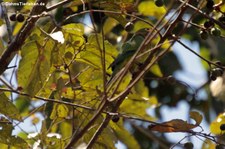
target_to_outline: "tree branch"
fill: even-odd
[[[6,69],[7,69],[9,64],[12,60],[16,54],[22,46],[24,43],[24,42],[26,39],[30,34],[35,25],[36,21],[40,18],[36,17],[31,17],[34,15],[38,15],[45,11],[48,0],[37,0],[35,3],[41,4],[40,3],[44,4],[44,6],[39,5],[35,5],[31,11],[29,17],[23,25],[20,30],[16,36],[8,46],[6,50],[4,52],[0,58],[0,75],[2,75]]]

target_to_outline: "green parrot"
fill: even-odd
[[[111,76],[111,78],[122,69],[129,60],[134,54],[139,47],[143,41],[147,33],[148,33],[146,29],[142,29],[138,31],[128,40],[128,41],[124,43],[122,47],[122,51],[117,57],[110,65],[108,68],[110,68],[111,67],[113,72]]]

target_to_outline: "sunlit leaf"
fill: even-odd
[[[22,121],[22,117],[20,116],[19,111],[16,107],[8,98],[4,93],[0,93],[0,113],[3,114],[8,117],[19,121]]]
[[[60,128],[59,128],[63,139],[64,138],[69,138],[72,134],[72,128],[73,130],[72,126],[73,127],[69,122],[64,122],[60,124]],[[65,131],[66,130],[68,131]]]
[[[67,106],[63,104],[54,104],[54,106],[52,110],[52,112],[50,116],[51,119],[62,118],[64,118],[68,116],[68,114],[69,110]]]
[[[73,34],[79,36],[83,36],[84,32],[84,25],[79,23],[75,24],[77,23],[70,23],[72,24],[67,24],[63,26],[63,32],[70,33],[68,34]]]
[[[50,69],[50,71],[49,75],[44,83],[42,87],[38,93],[37,95],[38,95],[42,97],[49,98],[53,91],[55,91],[57,87],[57,80],[60,78],[61,74],[61,73],[54,69],[52,73]]]
[[[225,124],[225,113],[220,113],[222,114],[219,114],[215,120],[210,124],[210,129],[211,133],[216,134],[221,134],[225,133],[225,131],[220,130],[220,128],[221,124]]]
[[[143,80],[142,78],[139,82],[134,85],[133,90],[135,90],[131,93],[139,95],[141,99],[142,98],[144,97],[147,98],[149,97],[149,91]]]
[[[103,76],[102,72],[96,69],[92,68],[91,68],[85,71],[80,75],[79,75],[78,79],[81,83],[81,87],[82,86],[85,88],[92,89],[96,90],[97,87],[99,90],[102,90],[103,86]]]
[[[152,66],[150,70],[152,73],[159,77],[162,77],[163,75],[158,64],[156,64]]]
[[[103,44],[102,46],[103,41],[102,37],[100,35],[96,35],[98,36],[91,34],[88,38],[88,42],[86,45],[86,49],[81,52],[80,53],[78,59],[77,57],[77,61],[80,61],[92,66],[98,69],[102,70],[102,58],[103,58],[101,54],[103,51]],[[105,58],[105,62],[106,68],[110,67],[109,66],[113,61],[114,60],[113,57],[115,57],[118,53],[117,49],[113,46],[107,41],[105,39],[104,44]],[[109,69],[106,70],[108,71],[106,72],[110,74],[111,72],[111,70]]]
[[[155,5],[154,2],[155,1],[144,1],[140,3],[138,7],[139,12],[143,14],[143,15],[150,16],[160,17],[161,16],[164,14],[165,14],[166,11],[165,8],[161,7],[160,8]]]
[[[57,108],[57,116],[61,118],[64,118],[68,116],[68,114],[69,110],[67,106],[63,104],[59,104]]]
[[[157,102],[157,101],[158,100],[153,97],[148,98],[147,100],[143,99],[140,99],[140,95],[139,97],[138,95],[136,99],[135,96],[131,95],[133,96],[129,96],[129,98],[126,98],[121,105],[119,109],[119,112],[123,113],[127,113],[131,114],[135,116],[141,117],[147,120],[155,120],[155,118],[148,114],[146,110],[151,107],[155,107],[156,104],[154,102],[158,103]]]

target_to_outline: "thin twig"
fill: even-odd
[[[38,18],[35,18],[29,17],[25,22],[16,36],[10,43],[7,48],[4,52],[0,58],[0,75],[7,69],[9,64],[12,60],[16,54],[19,49],[21,48],[24,43],[24,42],[26,39],[30,34],[32,30],[35,26],[35,24],[38,20]],[[48,1],[49,0],[37,0],[36,3],[40,4],[40,3],[44,4],[44,6],[36,5],[32,8],[30,15],[31,16],[41,14],[44,10],[45,12],[45,7]]]

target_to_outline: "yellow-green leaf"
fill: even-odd
[[[53,48],[54,44],[50,39],[45,45],[46,46],[42,46],[37,42],[39,41],[34,42],[30,42],[26,44],[23,46],[21,54],[22,58],[19,65],[18,74],[18,84],[23,88],[25,92],[29,93],[32,96],[36,94],[43,86],[45,82],[49,75],[48,73],[49,73],[51,66],[51,52]]]
[[[110,122],[110,126],[111,126],[114,132],[120,141],[124,143],[127,147],[127,148],[131,149],[129,148],[133,149],[131,148],[136,149],[140,149],[140,146],[137,141],[131,133],[125,129],[122,123],[122,121],[120,121],[116,123],[112,122]]]
[[[62,27],[64,32],[76,35],[83,36],[84,32],[84,25],[80,23],[75,24],[77,23],[72,23],[70,24],[65,25]]]
[[[67,117],[69,112],[69,110],[67,106],[63,104],[54,104],[50,117],[50,119],[63,118]]]
[[[57,116],[61,118],[64,118],[68,116],[69,110],[67,106],[63,104],[59,104],[57,108]]]
[[[103,30],[105,34],[109,33],[117,24],[118,26],[118,21],[114,20],[116,19],[111,18],[107,18],[105,22],[104,23]]]
[[[92,89],[96,90],[97,87],[99,90],[102,90],[103,86],[102,83],[103,85],[103,76],[102,72],[96,69],[92,68],[89,69],[85,71],[80,75],[79,75],[78,79],[81,83],[81,85],[83,88]]]
[[[105,62],[106,68],[108,68],[110,64],[115,60],[112,58],[119,54],[118,53],[117,49],[111,44],[107,41],[105,39],[104,43],[104,47],[103,44],[103,40],[101,36],[99,34],[98,36],[91,34],[88,38],[88,43],[86,44],[86,48],[78,55],[76,60],[79,61],[83,62],[89,65],[98,69],[102,70],[102,58],[103,58],[101,54],[103,51],[103,46],[105,49]],[[109,69],[107,69],[107,73],[111,74],[111,70]]]
[[[216,144],[210,140],[209,139],[205,139],[203,142],[201,149],[216,149],[215,146],[216,148]]]
[[[60,130],[62,137],[63,138],[67,138],[71,137],[71,136],[73,132],[72,133],[73,128],[72,127],[74,126],[70,125],[72,124],[66,121],[64,123],[63,121],[60,125]],[[68,131],[65,131],[66,130]]]
[[[216,134],[220,134],[225,133],[225,131],[221,131],[220,128],[221,124],[225,124],[225,112],[220,114],[219,114],[215,120],[210,124],[210,129],[211,133]]]
[[[163,75],[160,68],[158,64],[156,64],[152,66],[150,70],[152,73],[159,77],[162,77]]]
[[[139,12],[143,14],[144,15],[149,16],[153,16],[157,18],[163,16],[161,15],[165,14],[166,11],[165,8],[161,7],[160,8],[155,5],[154,2],[155,1],[144,1],[140,3],[138,7]]]

